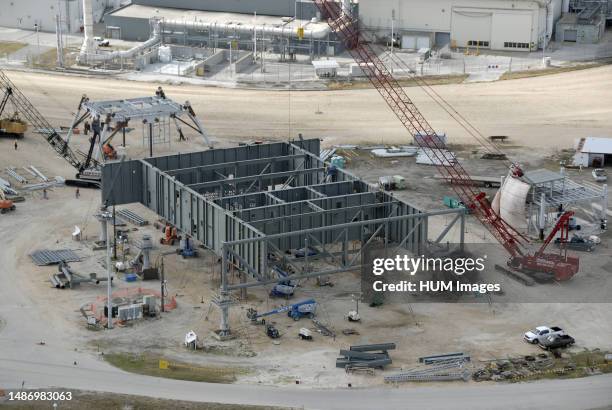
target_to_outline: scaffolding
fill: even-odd
[[[568,178],[563,169],[558,173],[547,170],[540,170],[530,171],[525,174],[525,179],[531,186],[528,207],[528,234],[539,233],[555,224],[558,218],[558,214],[569,207],[597,204],[596,217],[601,226],[605,226],[607,217],[606,213],[607,209],[608,195],[606,183],[600,186],[586,182],[578,183]]]
[[[84,122],[96,120],[100,122],[102,132],[98,135],[94,134],[97,140],[92,142],[92,148],[96,143],[98,148],[95,153],[96,159],[100,160],[104,159],[103,146],[111,143],[114,137],[121,131],[123,136],[122,146],[125,146],[125,139],[128,125],[137,122],[142,125],[142,138],[143,146],[149,146],[149,156],[153,156],[153,146],[159,144],[170,144],[172,132],[171,123],[175,126],[179,139],[185,139],[182,126],[186,126],[202,137],[207,145],[212,148],[212,144],[205,129],[193,110],[189,102],[181,104],[167,98],[160,88],[155,96],[119,100],[99,101],[92,101],[84,94],[80,101],[66,139],[66,145],[70,140],[74,129]]]

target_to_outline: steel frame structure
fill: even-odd
[[[297,141],[244,146],[135,160],[105,163],[102,170],[102,198],[108,198],[106,206],[139,202],[221,257],[221,288],[215,300],[221,311],[220,337],[230,335],[229,308],[232,302],[231,293],[239,289],[268,285],[280,282],[271,265],[291,266],[294,273],[289,279],[316,277],[361,268],[361,252],[372,243],[383,244],[391,250],[398,248],[417,254],[424,252],[429,233],[428,218],[437,215],[452,215],[451,221],[433,241],[441,242],[456,223],[461,225],[460,243],[463,243],[465,216],[464,210],[458,209],[425,212],[361,180],[342,169],[333,178],[327,170],[328,164],[319,158],[320,140],[312,139]],[[287,255],[301,248],[315,248],[318,255],[299,258]],[[239,271],[239,283],[231,283],[230,270]],[[316,259],[316,268],[310,263]]]
[[[534,230],[543,227],[554,225],[558,218],[559,209],[565,210],[570,206],[598,204],[600,208],[598,211],[600,224],[606,225],[607,218],[608,188],[606,183],[600,186],[588,182],[578,183],[570,179],[561,172],[559,179],[540,183],[531,183],[531,190],[529,194],[531,198],[527,207],[528,213],[528,234],[532,234]]]
[[[170,142],[170,122],[174,123],[178,134],[183,138],[183,129],[181,124],[190,128],[203,137],[207,145],[212,148],[211,142],[205,129],[200,122],[188,101],[182,104],[161,96],[151,96],[120,100],[98,101],[92,101],[84,94],[80,101],[71,126],[66,137],[66,144],[69,144],[73,130],[86,120],[98,117],[104,126],[98,142],[97,158],[102,161],[102,146],[106,141],[110,141],[119,130],[125,129],[131,121],[138,121],[143,127],[143,145],[147,139],[150,145],[150,153],[152,157],[152,144]],[[187,117],[189,121],[185,121],[182,117]],[[158,134],[156,137],[155,130]]]

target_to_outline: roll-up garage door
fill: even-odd
[[[569,42],[576,42],[577,40],[577,30],[564,30],[564,34],[563,35],[564,41]]]
[[[468,8],[453,8],[451,28],[451,37],[459,47],[473,46],[477,45],[473,42],[477,42],[480,47],[486,48],[490,47],[491,38],[492,16],[492,12],[484,11],[480,11],[476,9]]]
[[[418,50],[422,48],[430,48],[431,44],[430,43],[430,36],[421,34],[403,34],[401,42],[401,48],[404,49]]]

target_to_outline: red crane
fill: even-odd
[[[472,210],[473,214],[507,251],[511,255],[507,265],[517,269],[552,274],[556,280],[565,280],[571,278],[578,270],[578,259],[543,253],[547,243],[536,253],[529,255],[524,248],[526,240],[511,226],[502,219],[492,208],[484,192],[478,192],[468,173],[463,167],[448,151],[444,150],[439,137],[374,50],[359,29],[359,23],[352,15],[350,10],[344,10],[341,3],[334,0],[314,0],[315,4],[332,30],[344,44],[346,48],[366,76],[407,130],[414,136],[420,135],[417,142],[445,179],[453,182],[452,186],[461,201]],[[521,177],[523,173],[519,166],[514,163],[512,170],[512,177]],[[560,219],[555,228],[555,233],[563,220]]]

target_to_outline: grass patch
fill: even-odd
[[[544,69],[532,70],[513,72],[507,72],[503,74],[500,78],[500,80],[509,80],[526,78],[537,77],[556,74],[568,72],[577,71],[600,67],[611,63],[607,61],[605,62],[599,62],[587,63],[573,66],[561,67],[553,67]]]
[[[80,391],[76,391],[67,389],[53,391],[63,392],[72,391],[72,400],[60,402],[58,408],[64,410],[77,410],[86,409],[95,410],[99,409],[110,410],[122,410],[126,409],[137,410],[164,410],[171,409],[194,410],[288,410],[287,408],[264,406],[209,403],[203,403],[184,401],[159,399],[141,396]],[[51,408],[50,402],[46,401],[31,402],[5,401],[0,396],[0,407],[5,406],[10,409],[21,410],[46,410]],[[30,390],[27,392],[33,392],[37,390]]]
[[[231,383],[235,382],[238,375],[247,373],[246,369],[238,368],[225,367],[197,366],[186,363],[171,361],[168,369],[160,369],[160,360],[165,360],[163,357],[146,354],[138,355],[121,353],[103,355],[108,363],[125,371],[150,376],[181,380],[214,383]]]
[[[7,54],[11,54],[21,49],[27,45],[27,44],[24,43],[8,41],[9,42],[0,42],[0,56],[3,56],[2,57]]]
[[[467,74],[462,74],[460,75],[436,76],[428,76],[418,77],[419,83],[413,78],[398,79],[399,84],[403,87],[411,87],[418,86],[424,82],[429,85],[462,84],[468,76]],[[334,90],[369,89],[373,87],[370,82],[365,79],[361,81],[333,81],[326,84],[329,90]]]

